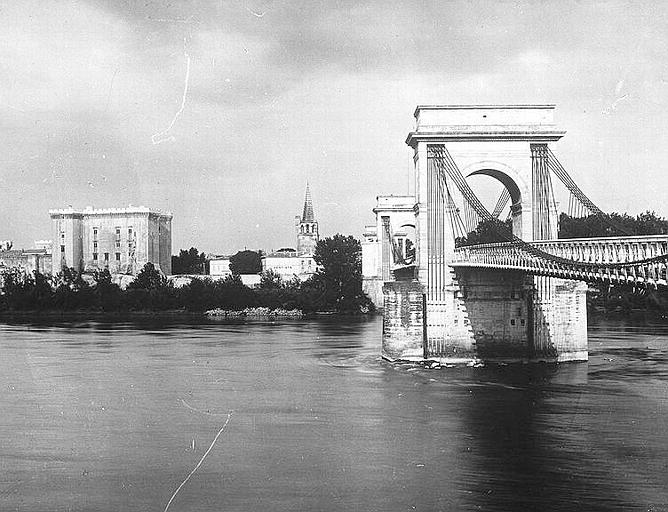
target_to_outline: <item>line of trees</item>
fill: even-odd
[[[653,211],[647,211],[634,217],[628,214],[610,213],[605,217],[598,215],[592,215],[584,217],[572,217],[564,213],[560,213],[558,238],[583,238],[620,236],[624,235],[619,230],[614,228],[611,224],[618,226],[631,235],[658,235],[668,233],[668,220],[659,216]]]
[[[244,286],[237,272],[223,280],[213,281],[205,277],[195,278],[187,285],[177,288],[151,263],[147,263],[124,291],[115,283],[107,268],[89,276],[68,267],[53,277],[36,272],[29,274],[16,270],[7,271],[1,275],[0,310],[49,310],[70,311],[81,310],[110,312],[184,310],[198,312],[218,308],[238,311],[248,307],[267,307],[273,309],[299,309],[306,313],[321,311],[332,311],[348,313],[372,310],[373,305],[361,288],[361,243],[351,236],[336,235],[318,242],[314,258],[320,269],[305,283],[295,279],[285,282],[275,272],[262,273],[259,289]]]
[[[668,233],[668,220],[659,216],[653,211],[647,211],[636,216],[614,212],[606,215],[591,215],[583,217],[572,217],[565,213],[560,213],[558,239],[624,236],[622,232],[612,226],[617,226],[631,235],[659,235]],[[512,220],[502,221],[498,219],[480,221],[476,228],[464,237],[457,237],[455,243],[456,247],[501,242],[506,241],[502,233],[512,233]]]

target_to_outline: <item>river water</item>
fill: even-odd
[[[180,484],[197,468],[173,498],[169,511],[284,511],[583,510],[668,510],[668,325],[602,320],[589,324],[590,362],[558,365],[518,365],[427,370],[411,365],[391,365],[379,359],[381,319],[326,319],[302,321],[191,324],[178,321],[31,323],[0,324],[0,511],[163,511]]]

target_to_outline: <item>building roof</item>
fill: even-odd
[[[297,257],[297,251],[293,249],[289,248],[283,248],[285,249],[280,249],[269,254],[262,257],[264,258],[286,258]]]
[[[312,201],[309,186],[307,182],[303,212],[301,222],[315,222]]]
[[[51,216],[64,215],[99,215],[122,214],[149,214],[172,218],[172,212],[162,212],[161,210],[140,206],[131,206],[123,208],[108,208],[96,209],[90,206],[89,206],[84,209],[76,209],[71,207],[64,209],[53,209],[48,211]]]

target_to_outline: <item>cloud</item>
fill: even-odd
[[[44,237],[36,221],[49,207],[72,203],[111,206],[137,202],[175,211],[175,247],[196,245],[223,252],[245,246],[270,248],[292,243],[292,216],[300,210],[306,179],[310,180],[323,232],[359,233],[371,216],[372,199],[379,193],[404,192],[408,175],[405,136],[413,125],[412,112],[418,103],[558,103],[557,120],[570,133],[559,146],[577,157],[577,165],[592,196],[605,195],[618,185],[626,165],[641,165],[643,157],[628,158],[629,148],[656,146],[656,160],[668,157],[659,137],[668,127],[659,112],[666,104],[667,8],[660,4],[556,2],[488,2],[332,1],[190,0],[167,2],[146,0],[55,2],[9,2],[0,12],[3,30],[0,34],[0,128],[6,142],[0,177],[4,186],[26,188],[6,195],[0,210],[8,216],[17,210],[33,220],[28,239]],[[600,167],[603,154],[608,187],[602,187],[588,170]],[[166,142],[153,146],[150,137],[168,127],[179,111]],[[600,114],[617,100],[620,81],[628,98],[615,104],[614,116]],[[188,53],[190,60],[187,96],[182,108]],[[656,201],[668,200],[668,191],[657,190]]]

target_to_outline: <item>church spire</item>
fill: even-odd
[[[310,188],[307,181],[303,213],[299,225],[297,236],[297,251],[300,256],[306,255],[311,256],[315,253],[316,246],[319,239],[318,224],[315,220],[310,190]]]
[[[307,183],[305,197],[303,212],[301,222],[314,222],[314,215],[312,201],[308,181]]]

